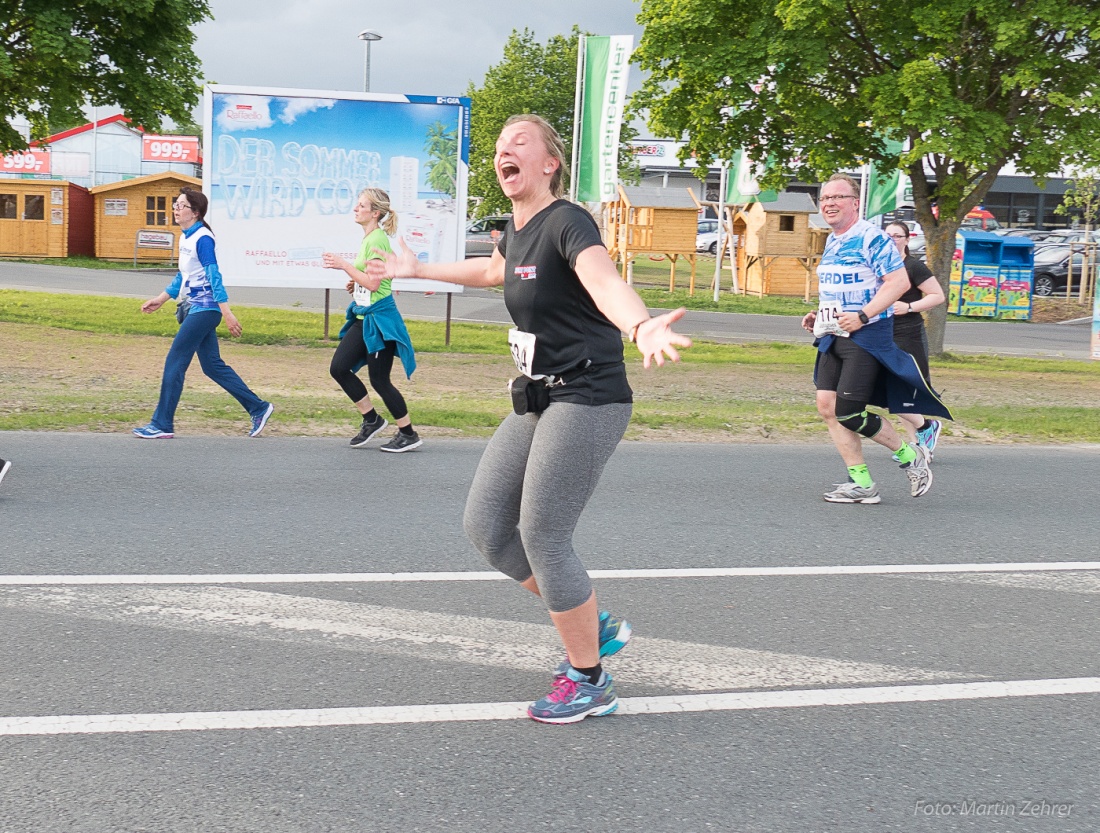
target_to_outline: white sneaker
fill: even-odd
[[[930,450],[923,446],[910,444],[917,454],[916,458],[909,464],[902,466],[910,481],[912,497],[919,497],[927,493],[931,486],[933,478],[932,471],[930,467]]]
[[[872,483],[870,487],[862,487],[850,481],[839,485],[835,490],[824,494],[824,501],[835,503],[852,503],[875,504],[879,503],[881,498],[876,484]]]

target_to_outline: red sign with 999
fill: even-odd
[[[148,162],[185,163],[199,163],[199,138],[192,136],[166,136],[144,135],[142,147],[142,161]]]
[[[29,149],[15,152],[3,156],[0,162],[0,171],[7,173],[34,174],[50,174],[50,151]]]

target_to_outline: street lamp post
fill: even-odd
[[[382,39],[382,35],[373,30],[367,29],[360,32],[357,37],[364,42],[365,46],[364,78],[363,87],[365,92],[370,92],[370,59],[371,43]]]

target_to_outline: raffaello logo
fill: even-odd
[[[260,111],[255,111],[251,105],[238,104],[233,107],[225,111],[225,118],[236,121],[264,121],[265,115]]]

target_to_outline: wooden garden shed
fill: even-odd
[[[174,260],[178,257],[179,228],[172,215],[172,203],[184,185],[201,191],[201,180],[179,173],[170,171],[97,186],[90,190],[95,200],[95,254],[97,258],[112,260],[143,260],[161,262]]]
[[[622,274],[625,281],[630,262],[640,254],[667,257],[670,262],[670,292],[675,288],[677,262],[681,258],[686,259],[691,268],[689,291],[694,292],[696,265],[695,245],[697,233],[698,205],[691,189],[622,186],[618,187],[619,199],[607,204],[608,249],[613,259],[618,259],[622,265]]]
[[[93,235],[94,214],[92,197],[87,189],[65,180],[0,179],[0,256],[58,258],[80,255],[92,256],[94,252]]]
[[[735,216],[733,230],[741,242],[737,252],[739,274],[745,294],[802,296],[806,299],[817,292],[815,267],[823,250],[824,236],[812,230],[811,216],[818,213],[817,207],[808,193],[782,192],[774,202],[752,203]]]

